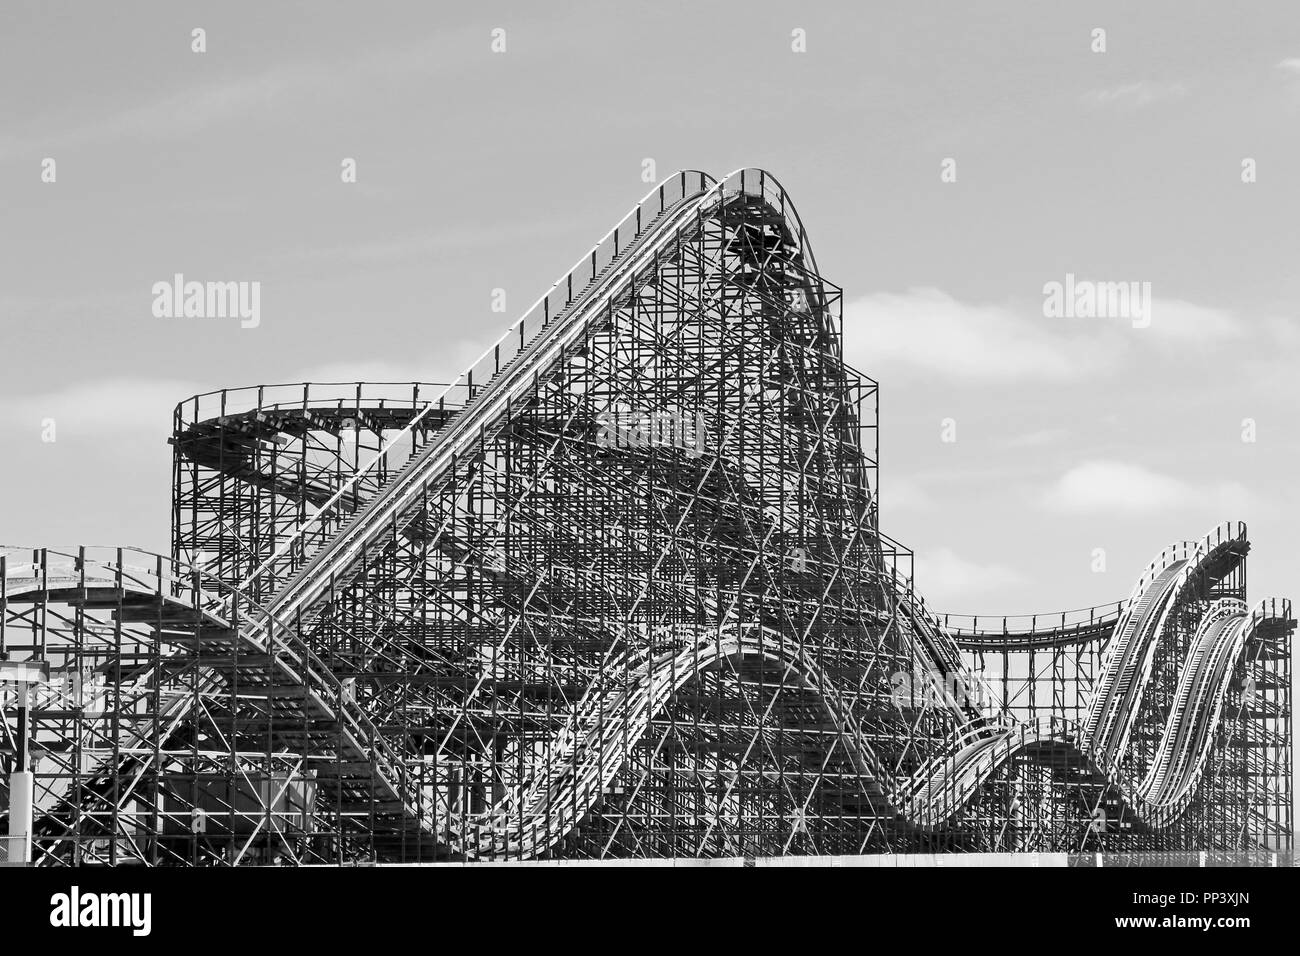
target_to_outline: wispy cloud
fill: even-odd
[[[1300,98],[1300,57],[1290,57],[1282,60],[1275,65],[1275,70],[1282,75],[1284,85],[1289,93]]]
[[[877,377],[900,371],[949,377],[960,382],[1074,381],[1101,373],[1115,360],[1115,342],[1105,340],[1095,326],[1070,325],[996,304],[967,304],[937,289],[912,289],[903,294],[880,293],[851,301],[844,309],[845,341],[849,362]]]
[[[1168,82],[1141,81],[1114,87],[1093,89],[1082,95],[1084,105],[1092,109],[1112,109],[1124,112],[1135,112],[1159,103],[1182,99],[1189,93],[1189,86],[1180,82]]]
[[[1235,314],[1219,308],[1203,306],[1180,299],[1163,299],[1157,296],[1152,304],[1151,323],[1150,328],[1139,330],[1143,333],[1149,332],[1158,337],[1166,337],[1184,344],[1215,345],[1227,340],[1240,338],[1244,333],[1243,323]]]
[[[73,433],[90,437],[145,430],[152,431],[162,437],[171,433],[173,410],[177,403],[201,390],[194,383],[175,379],[145,380],[123,379],[107,379],[71,385],[65,388],[9,399],[4,402],[0,421],[11,428],[39,430],[44,419],[54,419],[58,435]]]
[[[954,600],[1021,585],[1025,580],[1021,574],[1013,569],[991,562],[966,560],[947,546],[917,551],[915,558],[915,584],[926,595],[927,601],[938,607],[944,607]]]
[[[909,372],[920,376],[941,375],[947,380],[966,383],[1074,382],[1113,373],[1127,366],[1134,355],[1167,350],[1202,351],[1246,338],[1248,330],[1242,319],[1228,310],[1153,295],[1149,327],[1135,329],[1129,320],[1109,318],[1045,318],[1035,307],[1015,308],[1006,305],[965,303],[937,289],[923,288],[900,294],[878,293],[849,302],[844,310],[846,356],[850,363],[876,377]],[[1263,321],[1254,324],[1263,341],[1281,340],[1282,323]]]
[[[938,289],[922,288],[902,294],[880,293],[855,300],[845,306],[845,339],[849,362],[878,378],[892,371],[907,370],[922,374],[938,374],[968,382],[1077,380],[1093,375],[1105,366],[1109,352],[1081,336],[1069,334],[1060,323],[1050,324],[1040,316],[1032,320],[1002,305],[975,305],[961,302]]]
[[[1070,430],[1064,427],[1053,427],[1035,430],[1010,437],[1003,442],[1004,447],[1011,448],[1037,448],[1059,443],[1069,438]]]
[[[924,511],[932,509],[935,504],[933,498],[918,481],[900,476],[891,475],[881,487],[880,494],[883,508],[891,515],[898,511]]]
[[[1177,510],[1212,509],[1220,513],[1239,514],[1250,505],[1250,496],[1243,486],[1235,482],[1198,482],[1157,472],[1140,465],[1110,460],[1094,460],[1079,464],[1062,475],[1043,497],[1042,504],[1052,510],[1078,514],[1147,514]]]
[[[105,114],[79,119],[63,119],[60,128],[35,130],[9,140],[0,150],[0,161],[21,155],[71,148],[118,139],[153,139],[194,134],[217,123],[243,117],[253,110],[289,103],[313,90],[330,89],[338,80],[325,69],[306,65],[281,66],[252,76],[230,78],[157,98]]]
[[[119,140],[154,140],[193,135],[216,125],[289,108],[304,102],[332,102],[367,89],[370,84],[409,74],[453,73],[463,68],[471,50],[481,50],[482,44],[455,43],[449,35],[419,39],[392,48],[367,50],[344,62],[288,62],[251,74],[238,74],[152,98],[109,112],[96,109],[86,114],[43,118],[35,128],[20,131],[8,130],[7,142],[0,146],[0,162],[17,156],[48,155],[49,151]]]

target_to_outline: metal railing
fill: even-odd
[[[300,525],[299,529],[240,584],[245,587],[296,549],[301,551],[305,533],[336,507],[371,470],[386,460],[391,450],[409,439],[435,404],[455,398],[457,392],[463,393],[463,404],[467,404],[508,364],[526,348],[581,296],[582,291],[599,277],[658,221],[663,214],[688,198],[705,191],[713,179],[703,172],[683,170],[648,192],[604,237],[543,295],[537,299],[509,329],[441,393],[431,395],[428,404],[369,461],[358,469],[318,511]]]

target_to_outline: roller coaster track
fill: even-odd
[[[1079,728],[1057,721],[1045,730],[1042,725],[999,726],[996,722],[973,722],[903,788],[913,802],[910,819],[935,821],[949,818],[997,768],[1019,753],[1063,744],[1074,766],[1106,781],[1148,826],[1168,826],[1186,808],[1212,745],[1214,728],[1222,716],[1228,677],[1252,639],[1291,627],[1289,604],[1273,599],[1260,602],[1248,615],[1242,601],[1222,600],[1214,603],[1201,619],[1194,640],[1180,669],[1178,691],[1159,742],[1156,761],[1139,785],[1120,780],[1116,757],[1124,750],[1150,679],[1153,656],[1161,641],[1170,641],[1174,617],[1201,584],[1222,578],[1243,559],[1248,548],[1245,525],[1225,523],[1195,542],[1181,542],[1164,549],[1142,574],[1129,599],[1116,614],[1090,612],[1075,624],[1055,626],[1053,614],[1044,617],[1049,626],[1040,632],[950,631],[949,636],[967,649],[1046,648],[1062,643],[1107,637],[1107,649],[1086,722]],[[934,793],[949,792],[943,803],[923,805]],[[922,606],[914,616],[943,621]]]
[[[276,620],[299,622],[323,601],[329,590],[348,579],[363,548],[396,525],[399,531],[410,518],[410,510],[438,476],[448,474],[457,455],[489,429],[501,428],[512,402],[524,395],[538,372],[578,342],[591,323],[597,322],[616,294],[655,268],[672,247],[697,230],[706,216],[727,199],[724,188],[732,178],[716,184],[704,173],[680,172],[671,179],[681,185],[681,197],[675,202],[665,202],[663,186],[651,191],[597,247],[614,237],[614,256],[599,270],[593,249],[590,281],[556,318],[546,315],[531,341],[525,338],[528,319],[548,300],[544,296],[512,328],[502,340],[517,346],[514,356],[500,363],[500,342],[462,376],[469,393],[468,404],[367,501],[361,504],[329,541],[313,553],[305,554],[303,541],[307,525],[281,547],[281,553],[304,552],[305,558],[298,573],[272,595],[258,621],[244,630],[247,641],[258,642],[275,633]],[[313,523],[347,499],[367,467],[334,493],[313,519]],[[491,378],[476,392],[473,372],[484,365],[488,353],[494,358]],[[619,247],[619,229],[632,221],[637,225],[631,240]],[[573,277],[586,262],[585,258],[552,288],[567,284],[571,290]],[[294,646],[296,629],[281,628],[280,641]],[[403,438],[423,417],[418,413],[394,442]],[[248,588],[270,561],[239,586]],[[657,197],[658,210],[641,221]],[[444,392],[449,396],[460,380]],[[425,412],[437,407],[431,401]],[[698,181],[693,190],[687,182]]]
[[[317,511],[331,505],[345,515],[356,509],[358,501],[372,496],[390,477],[381,466],[398,456],[407,457],[416,433],[436,430],[458,411],[446,405],[446,385],[375,383],[356,388],[353,383],[303,383],[285,386],[230,389],[195,396],[178,406],[176,417],[194,416],[178,436],[169,439],[188,459],[236,481],[263,488],[293,502],[301,500]],[[401,435],[401,439],[391,439],[378,462],[372,461],[361,474],[307,474],[304,463],[292,471],[269,470],[258,465],[257,445],[302,440],[315,431],[345,438],[363,427],[377,434]],[[431,395],[443,398],[441,406],[422,397]],[[382,398],[363,393],[367,390],[381,389]],[[340,486],[346,483],[353,494],[339,494]],[[321,391],[330,391],[329,399],[320,398]],[[211,416],[202,418],[200,410],[205,408]]]
[[[215,600],[204,594],[205,613],[215,622],[233,615],[240,645],[255,655],[270,646],[300,662],[317,660],[300,638],[302,617],[323,601],[326,591],[347,579],[359,550],[388,528],[425,486],[429,475],[444,472],[459,450],[489,426],[501,427],[500,414],[535,368],[571,346],[617,290],[668,251],[668,246],[701,223],[703,199],[722,200],[706,174],[681,172],[673,178],[681,194],[669,199],[670,187],[657,186],[584,258],[551,288],[567,290],[566,306],[556,315],[550,315],[550,293],[541,297],[477,363],[414,414],[371,460],[326,497],[328,489],[309,489],[308,500],[318,507],[278,551],[235,588],[222,587]],[[386,753],[380,733],[347,735],[360,767],[373,769],[375,786],[398,799],[407,814],[432,833],[434,820],[419,811],[400,785],[402,759]],[[295,673],[309,694],[335,697],[352,729],[367,726],[370,721],[355,702],[345,700],[336,677],[323,667],[306,666]],[[262,606],[246,601],[241,614],[229,595],[245,593],[269,580],[276,560],[294,554],[303,559],[297,575],[277,589]],[[294,488],[253,472],[235,455],[195,440],[187,451],[241,479],[275,488]],[[421,449],[412,446],[417,427],[428,428],[462,386],[472,402],[471,414],[444,415],[432,441]],[[342,528],[309,554],[309,531],[330,521]],[[375,481],[374,475],[409,448],[409,460],[390,479]],[[574,280],[590,262],[590,276],[574,295]],[[502,344],[515,348],[515,355],[501,363]],[[490,359],[493,372],[486,383],[481,376]],[[313,411],[302,409],[300,418],[311,423]],[[602,266],[597,258],[601,253],[610,257]],[[273,430],[284,430],[284,422],[274,422]]]
[[[639,230],[602,270],[594,272],[587,286],[554,318],[547,315],[531,340],[525,340],[528,318],[536,318],[537,304],[530,308],[501,341],[519,342],[514,355],[500,363],[500,342],[445,391],[448,396],[463,380],[469,390],[469,404],[422,449],[413,453],[407,464],[372,496],[327,544],[307,557],[299,571],[267,604],[263,627],[278,617],[290,618],[317,603],[330,584],[346,577],[358,553],[394,522],[401,523],[403,512],[416,499],[430,477],[446,473],[457,453],[479,438],[483,429],[500,426],[512,399],[526,390],[532,376],[576,343],[589,322],[596,321],[614,294],[663,253],[704,215],[703,201],[721,199],[717,189],[705,190],[706,174],[681,172],[684,197],[675,203],[666,204],[643,226],[640,215],[654,196],[663,196],[663,186],[651,191],[623,221],[636,220]],[[341,487],[321,510],[322,514],[342,502],[368,467]],[[494,358],[492,376],[475,392],[474,371],[484,367],[488,354]],[[301,549],[304,528],[282,546],[282,553]],[[700,188],[690,193],[685,188],[686,176],[699,177]],[[582,262],[554,285],[571,282]],[[423,413],[415,417],[396,441],[423,419]]]
[[[1183,542],[1165,549],[1145,571],[1128,600],[1116,614],[1089,614],[1085,622],[1056,627],[1050,614],[1044,632],[957,634],[946,631],[909,585],[899,589],[901,609],[932,663],[946,672],[966,673],[951,650],[958,642],[975,647],[1047,647],[1110,635],[1103,674],[1085,727],[1055,718],[1024,724],[977,718],[965,724],[911,776],[900,781],[889,774],[812,663],[794,651],[782,661],[820,695],[859,771],[864,794],[880,809],[921,830],[939,828],[959,813],[999,769],[1024,756],[1070,779],[1088,781],[1089,809],[1096,808],[1108,792],[1131,811],[1140,826],[1153,829],[1172,825],[1189,803],[1223,711],[1227,681],[1249,638],[1265,627],[1283,629],[1290,625],[1289,604],[1264,600],[1248,615],[1240,602],[1219,602],[1205,617],[1181,675],[1177,701],[1161,740],[1159,763],[1138,787],[1116,775],[1113,763],[1099,758],[1121,750],[1135,718],[1155,647],[1168,628],[1173,611],[1195,581],[1208,575],[1222,576],[1243,557],[1247,548],[1245,526],[1224,524],[1194,543]],[[554,743],[551,758],[523,793],[471,824],[471,854],[508,857],[543,852],[584,819],[621,767],[618,755],[643,737],[657,709],[701,669],[727,656],[747,651],[771,658],[783,645],[773,633],[754,637],[755,629],[730,628],[726,637],[707,636],[678,654],[662,653],[655,659],[619,659],[608,672],[633,676],[633,686],[617,685],[602,693],[598,681],[578,708],[576,721]]]
[[[1243,603],[1232,599],[1216,602],[1204,619],[1197,633],[1188,667],[1181,674],[1175,707],[1171,710],[1162,738],[1162,747],[1142,787],[1148,803],[1167,818],[1174,817],[1187,806],[1204,771],[1206,759],[1218,724],[1229,714],[1228,694],[1232,680],[1232,669],[1249,646],[1261,647],[1260,639],[1269,640],[1270,632],[1279,633],[1290,624],[1285,614],[1278,614],[1278,601],[1263,601],[1248,611]],[[1257,706],[1252,692],[1234,708],[1236,716]]]
[[[1144,828],[1170,826],[1188,805],[1222,711],[1231,670],[1247,641],[1262,627],[1287,627],[1290,609],[1265,600],[1248,615],[1239,602],[1221,602],[1204,622],[1180,684],[1179,706],[1172,711],[1161,745],[1161,763],[1139,787],[1114,777],[1095,758],[1084,728],[1052,718],[1026,724],[980,719],[966,724],[910,777],[897,780],[887,771],[830,683],[798,648],[759,628],[734,626],[687,643],[675,654],[660,648],[657,656],[628,656],[615,661],[607,673],[621,675],[618,682],[597,681],[577,708],[575,722],[552,745],[551,758],[522,792],[469,825],[469,851],[474,856],[511,858],[542,853],[583,820],[622,767],[619,756],[646,734],[651,720],[675,692],[704,669],[736,655],[749,654],[775,660],[815,691],[840,734],[836,742],[851,755],[863,793],[879,812],[895,815],[916,830],[936,829],[953,819],[1001,767],[1022,756],[1082,785],[1090,809],[1098,806],[1106,793],[1115,794]],[[1122,666],[1116,654],[1112,668]]]
[[[1163,550],[1142,575],[1117,625],[1103,662],[1104,673],[1093,698],[1086,727],[1089,745],[1104,763],[1112,763],[1123,750],[1144,689],[1155,647],[1170,625],[1172,617],[1192,591],[1197,579],[1240,561],[1248,548],[1245,526],[1239,523],[1235,529],[1230,524],[1220,525],[1190,547],[1186,542]]]
[[[933,626],[943,633],[962,650],[978,652],[1010,652],[1048,649],[1107,642],[1113,633],[1123,610],[1125,601],[1112,605],[1097,606],[1052,614],[1010,616],[972,616],[926,612]]]
[[[296,553],[303,558],[299,572],[264,603],[240,615],[239,640],[251,650],[274,645],[304,661],[315,657],[300,639],[302,618],[320,605],[330,589],[347,580],[360,550],[395,523],[411,520],[403,512],[427,487],[430,476],[445,473],[459,450],[481,436],[483,429],[502,426],[501,413],[510,407],[511,397],[527,386],[536,369],[570,347],[609,302],[614,293],[670,252],[670,245],[700,226],[707,202],[721,203],[722,194],[704,173],[682,172],[673,177],[681,192],[675,200],[668,200],[664,185],[655,188],[584,258],[552,287],[568,286],[569,298],[560,314],[551,316],[549,296],[541,297],[497,344],[440,395],[435,395],[369,463],[362,467],[327,498],[318,489],[308,497],[320,507],[279,550],[233,590],[238,594],[255,588],[272,569],[275,559]],[[428,445],[411,451],[407,463],[389,479],[366,489],[364,482],[399,449],[410,448],[412,435],[463,385],[471,403],[461,415],[449,416]],[[373,753],[354,740],[383,790],[397,792],[401,759],[388,759],[379,744],[380,734],[367,734]],[[325,668],[300,671],[307,690],[317,694],[337,690],[338,682]],[[308,532],[329,518],[342,525],[322,546],[308,554]],[[235,477],[267,484],[271,481],[240,466],[237,456],[220,461],[223,468],[234,467]],[[369,721],[354,702],[347,715],[358,728]],[[574,296],[574,279],[590,261],[590,277]],[[597,254],[612,242],[612,256],[601,268]],[[502,343],[514,348],[516,354],[501,363]],[[492,375],[483,383],[481,371],[491,357]],[[227,612],[227,599],[218,596],[213,609]],[[423,827],[432,832],[434,822],[426,816]],[[408,814],[420,817],[407,801]],[[480,385],[474,383],[475,370],[480,371]],[[527,338],[531,319],[534,335]]]
[[[1217,698],[1216,687],[1223,681],[1228,664],[1240,649],[1249,622],[1244,603],[1234,599],[1226,599],[1215,604],[1201,622],[1186,665],[1182,670],[1174,705],[1162,738],[1159,753],[1142,788],[1162,798],[1171,787],[1176,787],[1199,765],[1202,752],[1192,744],[1198,728],[1212,733],[1214,720],[1207,722],[1202,715],[1208,702]]]
[[[866,742],[850,710],[801,648],[771,631],[751,625],[731,625],[716,632],[682,640],[678,648],[628,654],[613,662],[604,679],[595,682],[577,707],[574,722],[551,744],[553,757],[519,793],[480,818],[467,821],[467,849],[474,857],[529,857],[545,851],[579,824],[622,768],[621,753],[644,736],[652,719],[675,693],[704,670],[741,654],[774,662],[818,697],[838,732],[836,744],[844,747],[857,771],[864,794],[879,807],[890,811],[891,777]]]
[[[967,729],[912,782],[910,819],[935,825],[957,813],[991,775],[1017,755],[1026,754],[1047,765],[1085,771],[1098,785],[1098,793],[1110,789],[1130,808],[1142,826],[1155,829],[1173,825],[1191,801],[1211,747],[1216,726],[1224,715],[1231,672],[1250,640],[1290,627],[1289,608],[1282,602],[1265,599],[1248,613],[1239,601],[1221,601],[1203,621],[1192,652],[1181,673],[1176,705],[1171,711],[1160,742],[1158,761],[1139,784],[1113,777],[1109,769],[1095,760],[1096,748],[1084,729],[1059,721],[1001,727],[991,724]]]
[[[6,603],[67,607],[81,614],[92,608],[109,613],[113,630],[131,626],[151,633],[155,651],[148,662],[124,658],[109,645],[99,670],[117,671],[114,686],[136,689],[127,695],[118,690],[115,707],[124,717],[111,745],[93,742],[90,722],[85,723],[80,739],[58,742],[96,764],[77,781],[79,799],[91,792],[122,807],[148,767],[177,746],[172,734],[202,701],[223,701],[226,696],[261,703],[242,719],[246,730],[253,723],[275,741],[275,747],[294,749],[317,776],[323,797],[338,806],[342,815],[392,817],[394,832],[401,833],[409,816],[400,779],[384,772],[398,764],[369,719],[326,667],[307,648],[267,644],[254,629],[231,624],[248,620],[245,609],[252,604],[229,585],[165,557],[131,549],[103,549],[109,554],[4,548],[3,592]],[[67,803],[74,794],[56,795],[54,804],[44,808],[37,822],[44,852],[51,860],[79,826],[95,823]],[[188,686],[177,678],[189,674]]]
[[[98,608],[149,631],[151,658],[107,664],[154,695],[132,707],[112,749],[89,737],[64,742],[95,764],[42,814],[46,854],[80,837],[87,818],[73,804],[88,790],[120,804],[161,753],[195,746],[182,738],[196,706],[251,695],[263,704],[238,713],[235,724],[267,739],[267,750],[307,765],[342,819],[366,820],[378,854],[411,844],[474,859],[535,857],[556,851],[631,776],[633,800],[651,770],[637,778],[629,756],[641,746],[652,768],[664,743],[655,730],[668,707],[705,676],[723,673],[744,685],[746,666],[779,676],[755,698],[740,696],[757,728],[770,727],[779,695],[815,701],[826,722],[798,732],[827,742],[820,757],[847,765],[858,813],[913,835],[949,828],[1008,768],[1030,764],[1071,785],[1080,818],[1115,803],[1144,831],[1175,825],[1197,793],[1244,661],[1294,625],[1285,601],[1247,606],[1213,589],[1243,561],[1249,548],[1244,525],[1222,524],[1201,539],[1169,546],[1145,570],[1125,603],[994,628],[933,612],[888,557],[904,551],[866,519],[839,521],[826,565],[806,588],[823,601],[840,585],[848,553],[868,554],[854,569],[872,590],[836,651],[866,646],[974,685],[962,651],[1020,651],[1105,643],[1106,648],[1084,720],[1015,721],[962,700],[940,701],[936,732],[905,759],[885,756],[878,715],[884,664],[872,662],[855,671],[806,644],[821,608],[797,628],[775,630],[742,599],[750,579],[764,575],[784,586],[783,515],[748,484],[753,477],[719,453],[671,463],[672,474],[736,526],[757,554],[726,544],[742,571],[730,603],[664,571],[668,549],[647,566],[670,603],[695,610],[699,620],[652,634],[634,615],[649,588],[608,596],[622,617],[587,613],[571,596],[590,590],[585,569],[521,557],[499,566],[426,505],[436,493],[454,497],[476,446],[519,425],[531,396],[611,320],[617,306],[683,262],[682,249],[734,208],[771,218],[810,275],[816,268],[802,223],[781,186],[765,171],[741,170],[717,181],[698,171],[681,171],[652,191],[452,385],[416,388],[410,400],[377,408],[360,397],[328,406],[258,401],[254,407],[198,416],[177,439],[178,453],[220,476],[297,503],[261,550],[237,552],[224,526],[211,530],[215,563],[199,547],[183,561],[119,550],[115,555],[5,551],[4,602]],[[401,699],[359,700],[346,683],[351,651],[320,645],[315,627],[348,587],[364,588],[371,552],[403,539],[425,545],[420,573],[433,575],[442,560],[505,592],[521,580],[519,609],[507,622],[487,601],[450,600],[441,612],[467,635],[455,673],[420,645],[383,663],[394,669],[425,667],[419,678],[456,686],[460,711],[430,734],[393,734]],[[516,718],[530,732],[502,746],[477,736],[501,686],[527,683],[528,668],[507,675],[497,664],[531,626],[526,612],[584,618],[583,640],[598,649],[547,691],[545,714]],[[269,471],[259,464],[258,444],[340,434],[362,417],[381,439],[373,458],[333,472]],[[455,764],[469,736],[517,774],[479,807],[438,802],[414,776],[430,755]],[[1163,714],[1151,764],[1137,768],[1123,758],[1135,731],[1149,731],[1159,660],[1181,656],[1173,707]],[[735,376],[756,394],[768,387],[767,359]],[[715,812],[739,805],[739,774],[731,770]],[[506,525],[505,509],[475,518],[484,539]],[[559,443],[574,422],[531,423]],[[638,475],[651,475],[658,458],[633,450]],[[737,757],[742,767],[765,742],[756,733]],[[838,408],[819,422],[803,408],[822,438]],[[776,775],[791,805],[807,802]],[[838,342],[829,335],[829,359],[839,363]]]

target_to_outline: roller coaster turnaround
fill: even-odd
[[[454,383],[264,385],[196,395],[175,408],[171,555],[120,548],[4,548],[0,555],[0,650],[11,673],[25,663],[43,679],[5,690],[0,831],[29,832],[33,863],[201,865],[1033,851],[1078,853],[1220,851],[1286,855],[1292,850],[1289,601],[1245,602],[1246,527],[1231,522],[1161,552],[1117,605],[1029,618],[960,618],[931,611],[912,588],[912,554],[877,528],[877,385],[842,362],[840,290],[819,276],[804,225],[772,175],[748,168],[722,179],[684,170],[655,188]]]

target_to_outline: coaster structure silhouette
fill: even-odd
[[[654,188],[454,383],[313,383],[225,389],[181,401],[173,415],[172,553],[163,556],[126,548],[5,548],[0,554],[0,654],[45,676],[4,696],[0,830],[15,830],[10,808],[30,804],[33,863],[200,865],[1013,852],[1284,855],[1292,849],[1290,695],[1292,608],[1286,599],[1246,600],[1247,529],[1232,521],[1160,550],[1125,600],[1103,607],[1021,618],[960,617],[930,610],[913,585],[912,553],[878,529],[878,384],[843,362],[840,289],[819,274],[808,236],[788,195],[769,172],[746,168],[721,179],[683,170]]]

